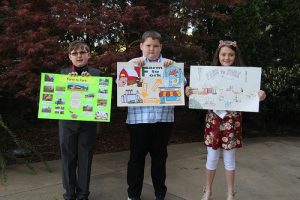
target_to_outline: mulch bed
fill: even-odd
[[[127,109],[121,108],[113,109],[110,123],[99,123],[98,126],[97,142],[96,147],[96,154],[123,151],[129,149],[129,135],[125,124],[127,112]],[[13,130],[19,137],[30,142],[38,148],[46,160],[60,159],[60,153],[58,137],[58,124],[57,120],[39,120],[26,128]],[[179,107],[175,109],[175,121],[172,136],[171,134],[170,144],[197,142],[203,141],[203,135],[205,111],[194,110],[190,110],[185,107]],[[278,128],[273,129],[264,125],[264,121],[258,118],[259,114],[246,113],[243,117],[243,137],[280,136],[300,136],[299,131],[299,126],[286,126],[282,128]]]
[[[58,124],[57,120],[39,120],[26,128],[13,130],[19,137],[30,142],[38,148],[46,160],[60,159],[60,153],[58,135]],[[129,134],[127,130],[125,122],[127,113],[126,108],[112,112],[111,121],[110,123],[99,123],[98,126],[97,141],[95,153],[98,154],[128,150],[129,146]],[[196,113],[192,112],[186,112],[182,109],[175,113],[176,119],[174,126],[172,135],[170,140],[170,144],[186,143],[193,142],[198,142],[202,140],[201,130],[200,125],[196,123],[198,117]]]

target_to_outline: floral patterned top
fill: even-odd
[[[205,128],[204,141],[205,145],[214,149],[222,148],[223,149],[228,150],[236,148],[240,148],[242,145],[242,126],[241,128],[242,120],[242,116],[241,112],[233,111],[227,111],[227,113],[223,119],[222,119],[212,111],[210,110],[209,110],[206,116],[205,124]]]

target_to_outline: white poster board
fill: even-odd
[[[255,67],[245,67],[211,66],[191,66],[190,75],[190,87],[194,89],[193,94],[189,96],[189,108],[196,109],[226,110],[231,111],[241,111],[258,112],[259,108],[259,99],[257,94],[260,89],[261,77],[261,68]]]
[[[175,63],[170,66],[166,67],[163,66],[163,63],[147,63],[141,67],[134,63],[128,62],[117,62],[117,107],[136,106],[174,106],[185,105],[184,92],[184,63]]]

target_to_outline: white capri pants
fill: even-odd
[[[211,147],[207,147],[207,153],[208,151],[207,157],[206,168],[209,170],[216,170],[217,168],[218,163],[221,149],[220,148],[215,150]],[[223,154],[224,166],[226,170],[230,171],[235,170],[235,149],[230,149],[232,150],[223,150]]]

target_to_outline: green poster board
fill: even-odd
[[[112,86],[112,77],[83,76],[74,76],[58,74],[42,73],[41,80],[39,107],[38,118],[53,119],[78,120],[85,121],[110,122]]]

